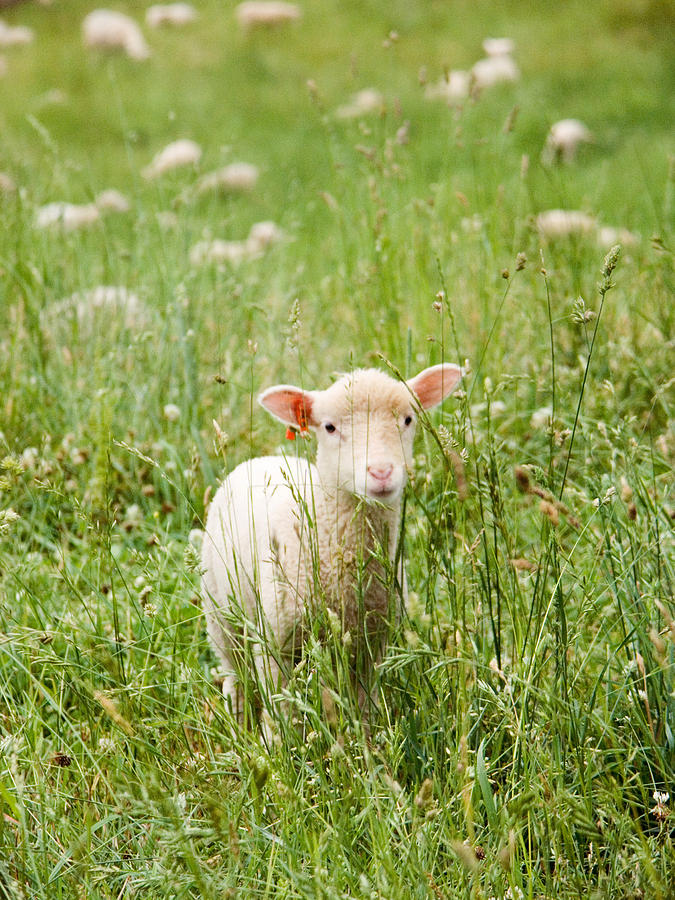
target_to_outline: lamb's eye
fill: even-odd
[[[404,421],[404,425],[407,427],[411,425],[413,420],[411,415],[409,415],[405,417]]]
[[[335,426],[331,423],[327,423],[324,427],[325,427],[326,432],[330,434],[334,433],[336,430]]]

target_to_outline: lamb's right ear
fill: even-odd
[[[315,426],[312,410],[313,402],[311,393],[296,387],[287,385],[278,385],[266,389],[258,398],[260,404],[273,416],[285,424],[298,428],[303,432],[310,426]]]

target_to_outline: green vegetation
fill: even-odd
[[[3,51],[8,71],[0,80],[0,167],[19,188],[0,196],[0,896],[11,898],[488,898],[670,898],[675,893],[672,798],[675,793],[675,608],[673,604],[673,105],[675,74],[666,0],[613,0],[496,4],[482,0],[307,0],[302,21],[276,31],[241,33],[231,3],[203,0],[193,26],[145,32],[154,54],[145,63],[84,51],[79,26],[91,2],[56,2],[3,9],[3,21],[33,27],[35,43]],[[340,685],[345,677],[339,641],[312,642],[288,689],[294,720],[280,723],[280,742],[267,748],[256,731],[238,731],[223,704],[199,603],[198,557],[189,539],[221,474],[252,453],[275,452],[284,434],[254,403],[257,391],[278,381],[325,387],[336,369],[390,363],[404,374],[443,360],[471,363],[462,392],[438,411],[420,436],[405,512],[410,603],[377,674],[379,707],[368,739]],[[451,108],[425,98],[423,85],[479,59],[484,36],[512,36],[522,77]],[[191,267],[189,249],[204,238],[243,239],[260,220],[275,220],[286,237],[253,260]],[[36,210],[51,201],[87,203],[109,187],[123,192],[132,208],[74,231],[36,228]],[[551,208],[579,209],[636,236],[616,255],[591,232],[546,241],[534,226],[537,214]],[[544,166],[539,157],[551,123],[580,117],[595,135],[570,165]],[[258,187],[242,195],[196,194],[198,176],[238,159],[260,166]],[[190,137],[204,148],[201,163],[148,182],[139,174],[165,143]],[[124,287],[140,301],[125,315],[115,305],[80,311],[59,303],[103,285]],[[334,110],[365,86],[382,91],[383,109],[354,119],[338,119]],[[114,3],[142,23],[145,3]],[[295,441],[285,452],[311,453],[309,442]],[[322,687],[333,688],[334,709],[322,705]]]

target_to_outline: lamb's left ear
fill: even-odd
[[[306,431],[308,427],[316,425],[312,414],[313,401],[311,393],[296,387],[287,385],[278,385],[266,389],[258,398],[260,404],[272,415],[285,424],[298,428],[302,432]]]
[[[455,390],[462,376],[462,371],[459,366],[445,363],[433,366],[424,370],[407,382],[408,387],[414,393],[423,409],[429,409],[439,404],[451,393]]]

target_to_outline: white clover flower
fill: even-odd
[[[547,428],[550,424],[552,416],[552,409],[549,405],[538,409],[532,413],[530,420],[530,427],[537,430]]]
[[[11,528],[15,522],[21,518],[11,507],[4,510],[0,510],[0,534],[7,533]]]
[[[202,544],[203,543],[204,533],[203,529],[194,528],[190,531],[188,536],[188,540],[189,544],[197,550],[201,550]]]

